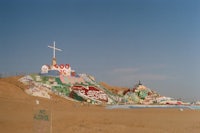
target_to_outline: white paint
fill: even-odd
[[[48,67],[47,65],[43,65],[41,69],[41,73],[48,73],[49,68]]]
[[[56,48],[55,44],[55,40],[53,46],[48,46],[48,47],[53,49],[53,58],[55,58],[55,52],[56,50],[61,51],[63,50]]]
[[[39,100],[36,100],[36,104],[39,105]]]

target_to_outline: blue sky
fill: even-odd
[[[0,0],[0,63],[0,73],[39,72],[42,64],[51,64],[52,50],[47,47],[55,41],[58,48],[64,51],[56,53],[58,64],[64,63],[68,63],[79,73],[87,73],[93,75],[97,81],[103,81],[113,85],[131,87],[140,80],[145,85],[163,95],[188,100],[200,100],[200,86],[199,82],[200,76],[200,37],[200,1],[196,0],[31,0]]]

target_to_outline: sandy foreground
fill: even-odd
[[[200,110],[185,110],[181,111],[178,109],[115,109],[111,110],[107,109],[103,106],[84,105],[80,103],[75,103],[53,95],[51,101],[43,98],[33,97],[26,94],[22,89],[22,85],[16,82],[16,78],[10,78],[8,79],[0,79],[0,132],[3,133],[131,133],[135,132],[146,133],[200,133]]]

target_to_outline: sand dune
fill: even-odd
[[[84,105],[80,103],[71,102],[57,96],[53,95],[51,100],[30,96],[22,91],[27,88],[16,80],[20,77],[12,77],[0,79],[0,133],[50,133],[52,124],[52,133],[120,133],[124,132],[128,133],[132,132],[165,133],[200,133],[200,110],[185,110],[181,111],[177,109],[119,109],[109,110],[102,106]],[[34,118],[42,113],[49,118],[46,120],[39,119]],[[39,104],[36,104],[36,101],[39,101]]]

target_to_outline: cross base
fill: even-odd
[[[57,64],[56,59],[57,58],[52,58],[52,66],[56,65]]]

